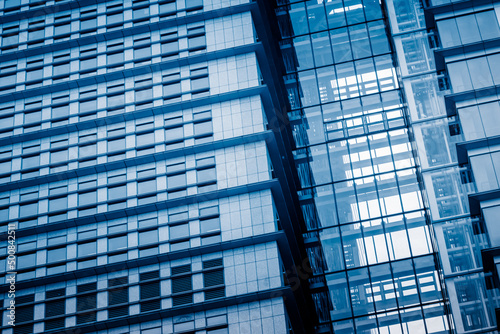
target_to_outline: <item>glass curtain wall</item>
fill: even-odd
[[[433,247],[433,237],[428,225],[408,126],[402,90],[388,33],[384,5],[372,0],[296,1],[278,0],[277,13],[282,40],[281,47],[286,68],[285,82],[292,109],[289,116],[296,146],[294,157],[300,180],[299,196],[308,231],[304,235],[313,273],[310,279],[316,308],[320,321],[317,332],[354,333],[447,333],[449,329]]]

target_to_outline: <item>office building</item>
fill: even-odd
[[[16,235],[15,327],[8,324],[8,275],[3,275],[2,333],[278,333],[311,331],[314,315],[305,285],[294,271],[307,258],[301,240],[300,223],[293,165],[290,132],[278,122],[286,108],[279,68],[279,48],[265,13],[274,13],[266,2],[208,0],[114,1],[8,1],[1,1],[0,109],[1,143],[0,216],[2,237],[12,225]],[[0,266],[4,274],[13,271],[7,261],[7,243],[2,242]]]
[[[497,92],[500,5],[488,1],[402,0],[260,0],[58,1],[0,0],[0,232],[3,239],[11,229],[16,232],[16,327],[8,325],[8,273],[0,286],[4,297],[1,333],[277,333],[454,333],[477,334],[497,331],[499,239],[495,230],[498,195],[500,114]],[[0,269],[9,273],[7,243],[0,245]]]

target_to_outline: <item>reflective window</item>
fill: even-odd
[[[62,247],[64,248],[60,248],[49,250],[47,252],[47,262],[56,262],[66,260],[66,255],[67,251],[66,247]]]
[[[97,242],[95,241],[93,242],[91,242],[82,244],[78,244],[78,256],[81,257],[86,256],[93,255],[97,253]]]
[[[108,239],[108,251],[113,251],[122,249],[127,248],[127,236],[125,235],[126,236],[122,236]]]

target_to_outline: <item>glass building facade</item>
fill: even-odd
[[[295,268],[304,268],[305,253],[301,237],[301,222],[293,164],[291,132],[281,125],[287,102],[281,78],[279,48],[269,21],[263,18],[274,11],[268,2],[208,0],[114,1],[7,1],[0,1],[0,204],[2,319],[0,331],[4,334],[39,333],[212,333],[265,333],[312,332],[314,315],[310,295]],[[15,231],[15,264],[11,263],[6,235]],[[9,297],[11,271],[16,273],[15,298]],[[15,300],[15,326],[9,325],[10,301]]]
[[[291,107],[289,116],[296,146],[294,157],[300,180],[299,197],[307,229],[304,238],[314,275],[310,279],[311,291],[319,319],[318,332],[351,333],[448,333],[451,327],[436,252],[433,229],[429,227],[429,216],[422,196],[420,168],[412,142],[413,133],[408,104],[403,88],[406,83],[398,61],[398,47],[404,38],[411,39],[413,50],[403,50],[401,55],[421,51],[416,38],[403,36],[398,29],[398,20],[405,21],[403,28],[411,32],[415,25],[426,39],[425,27],[421,27],[423,15],[405,16],[403,10],[394,6],[409,6],[408,1],[393,2],[359,1],[314,1],[283,3],[276,10],[282,39],[281,48],[287,72],[284,78]],[[426,64],[417,63],[413,71],[418,74]],[[424,60],[431,64],[433,55],[428,53]],[[434,85],[435,75],[423,84]],[[408,54],[418,60],[419,55]]]
[[[495,229],[500,206],[500,99],[497,94],[500,83],[500,3],[486,1],[406,0],[135,0],[122,1],[0,0],[0,262],[3,315],[0,331],[6,334],[39,333],[151,334],[182,333],[330,333],[347,334],[496,333],[495,309],[499,307],[500,238]],[[16,272],[16,327],[8,325],[10,272]],[[10,261],[7,234],[15,232],[15,268]]]

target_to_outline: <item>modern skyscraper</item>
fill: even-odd
[[[295,269],[305,264],[295,184],[290,131],[282,126],[287,103],[281,78],[279,47],[266,16],[274,12],[267,2],[179,0],[141,1],[2,1],[0,73],[1,179],[0,209],[2,241],[10,230],[15,231],[16,265],[6,258],[11,252],[3,240],[1,246],[2,290],[3,296],[2,333],[267,333],[312,332],[315,311]],[[10,272],[16,272],[15,297],[8,297]],[[15,327],[8,323],[10,300],[15,300]]]
[[[0,270],[5,274],[0,289],[3,296],[2,333],[141,333],[150,334],[183,333],[409,333],[490,333],[496,331],[495,310],[498,305],[500,242],[494,227],[498,210],[500,109],[497,92],[500,79],[498,50],[500,6],[490,1],[351,0],[152,0],[116,1],[0,0]],[[15,326],[9,325],[10,305],[15,302]]]
[[[437,223],[435,227],[444,276],[456,329],[459,333],[496,331],[498,326],[494,310],[499,307],[498,274],[494,264],[498,259],[498,237],[499,189],[497,181],[500,169],[498,138],[500,134],[500,109],[497,89],[500,82],[498,43],[500,39],[500,4],[495,2],[469,1],[460,2],[433,0],[425,3],[425,23],[439,41],[439,47],[434,50],[435,70],[442,78],[444,73],[446,80],[441,79],[445,97],[438,100],[441,108],[426,108],[440,112],[434,114],[444,120],[422,123],[422,128],[427,127],[426,132],[422,132],[421,151],[426,154],[431,165],[441,166],[428,173],[425,184],[433,217]],[[440,122],[447,131],[437,130]],[[430,132],[441,133],[438,137]],[[419,90],[414,90],[413,94],[417,95]]]
[[[411,139],[411,128],[401,75],[389,27],[396,25],[388,14],[404,17],[402,12],[393,12],[393,2],[361,1],[309,1],[284,4],[276,10],[283,38],[281,47],[287,71],[285,80],[292,110],[289,115],[297,148],[294,155],[300,179],[299,197],[307,228],[304,238],[314,275],[311,281],[311,290],[319,318],[319,332],[352,333],[447,333],[450,327],[429,223],[421,193],[420,179]]]

